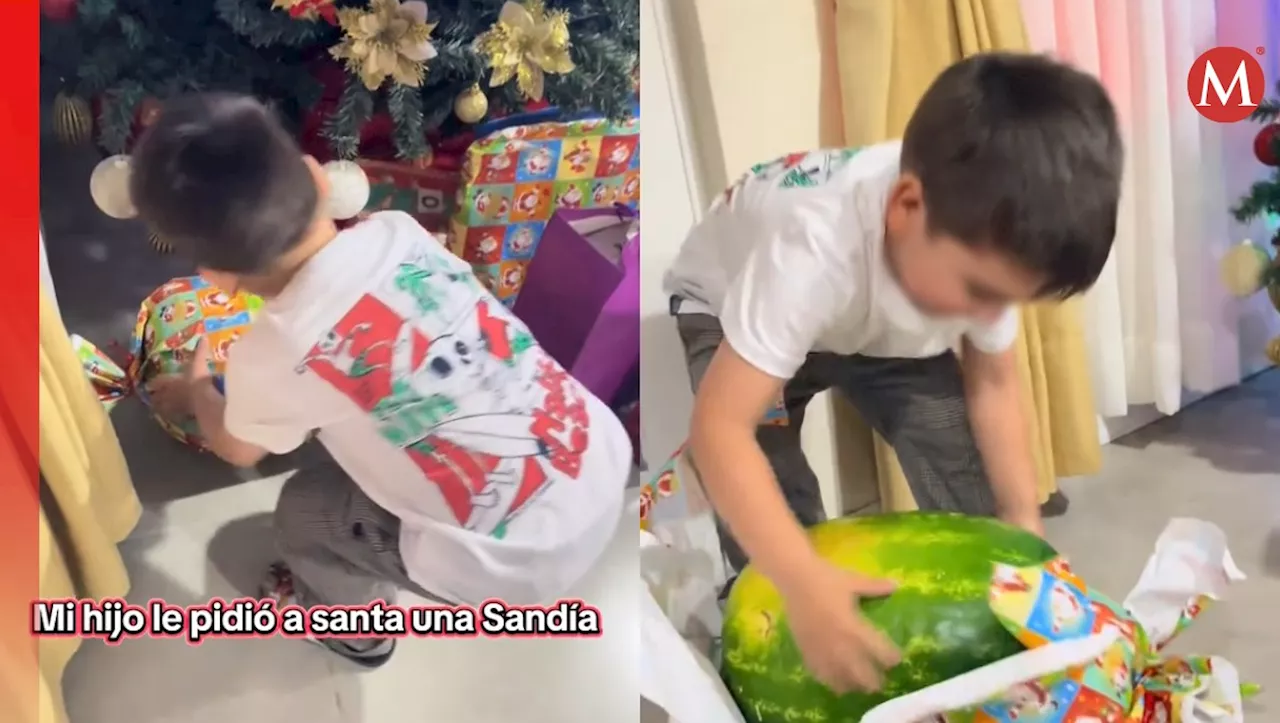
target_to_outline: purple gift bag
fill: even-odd
[[[636,212],[624,206],[605,208],[557,211],[547,224],[512,311],[526,324],[541,346],[599,399],[611,404],[639,360],[640,330],[639,301],[639,226]]]

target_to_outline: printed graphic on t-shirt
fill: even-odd
[[[770,162],[757,164],[724,192],[720,203],[729,204],[736,193],[748,184],[764,183],[779,188],[811,188],[823,185],[861,151],[861,147],[844,149],[830,149],[790,154]]]
[[[534,343],[526,328],[484,290],[472,274],[460,272],[440,257],[427,252],[399,264],[398,271],[372,292],[363,296],[308,353],[299,369],[310,369],[373,417],[382,437],[403,451],[422,472],[426,481],[437,486],[458,524],[480,533],[502,538],[509,524],[528,504],[558,480],[578,478],[589,437],[589,418],[579,385]]]

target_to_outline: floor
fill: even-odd
[[[624,672],[635,654],[634,624],[634,530],[625,531],[611,550],[611,566],[584,583],[582,593],[605,608],[607,635],[594,641],[406,640],[389,666],[374,673],[359,673],[319,649],[288,640],[213,640],[195,648],[170,640],[135,640],[113,647],[89,641],[72,662],[64,681],[72,723],[205,723],[309,720],[318,723],[360,723],[378,721],[493,721],[517,719],[534,723],[593,723],[634,721],[636,689]],[[1274,602],[1280,595],[1280,371],[1273,371],[1114,443],[1105,450],[1105,472],[1094,478],[1067,481],[1072,506],[1068,516],[1049,522],[1050,538],[1071,557],[1084,579],[1120,598],[1132,586],[1164,523],[1173,516],[1197,516],[1217,523],[1228,532],[1237,561],[1250,578],[1185,634],[1173,650],[1222,655],[1235,663],[1245,677],[1270,689],[1249,710],[1251,721],[1280,717],[1280,668],[1273,659],[1280,642]],[[185,605],[248,591],[270,555],[269,512],[280,484],[297,459],[274,460],[257,474],[242,475],[181,448],[162,434],[135,403],[119,404],[114,418],[146,510],[140,526],[122,548],[133,579],[132,601],[160,598]],[[145,234],[132,223],[111,220],[96,212],[88,198],[86,178],[97,157],[44,143],[44,220],[51,268],[68,328],[101,345],[126,340],[138,302],[157,285],[186,271],[176,260],[157,257],[145,245]],[[578,687],[557,689],[553,679],[578,681]],[[552,709],[556,699],[575,702]]]

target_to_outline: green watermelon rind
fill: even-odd
[[[1024,648],[991,612],[987,596],[995,563],[1019,566],[1041,565],[1059,555],[1048,543],[1029,533],[991,519],[932,512],[913,512],[838,519],[817,526],[809,533],[820,553],[843,567],[865,574],[896,579],[900,587],[891,597],[862,602],[863,613],[890,636],[903,652],[903,662],[886,673],[883,689],[879,693],[838,695],[809,675],[789,631],[777,590],[752,567],[743,571],[726,601],[720,673],[748,723],[853,723],[881,703],[1021,652]],[[945,640],[918,633],[918,629],[936,630],[949,624],[956,632]],[[936,651],[940,644],[952,650],[940,665]],[[921,659],[927,655],[934,659],[930,664]]]

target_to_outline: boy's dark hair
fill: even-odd
[[[1100,275],[1114,240],[1123,166],[1123,150],[1115,110],[1104,87],[1092,76],[1037,55],[994,53],[970,57],[944,70],[926,91],[907,126],[903,141],[902,168],[920,178],[931,232],[948,234],[967,244],[997,250],[1021,266],[1046,278],[1042,296],[1067,297],[1089,289]]]
[[[255,274],[268,272],[279,258],[301,242],[314,221],[319,200],[315,181],[298,145],[267,107],[251,97],[225,93],[181,95],[164,104],[154,124],[142,136],[132,154],[131,197],[141,217],[160,238],[204,268],[235,273]]]

